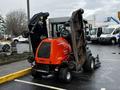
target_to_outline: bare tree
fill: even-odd
[[[0,33],[4,33],[6,28],[4,19],[0,14]]]
[[[21,34],[22,32],[27,30],[27,20],[26,13],[22,10],[17,10],[12,12],[11,12],[6,15],[6,25],[8,35],[9,34],[13,34],[11,35],[17,36]]]

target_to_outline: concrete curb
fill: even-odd
[[[29,73],[30,73],[31,69],[32,68],[28,68],[14,73],[13,73],[0,77],[0,84],[10,81],[23,76]]]

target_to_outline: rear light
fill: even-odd
[[[55,71],[58,71],[59,70],[57,66],[55,69]]]

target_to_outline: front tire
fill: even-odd
[[[92,56],[89,56],[84,65],[83,66],[83,70],[86,72],[90,72],[94,71],[95,67],[95,62]]]
[[[31,75],[32,75],[34,79],[39,78],[41,78],[41,74],[40,76],[39,74],[36,70],[32,69],[31,71]]]
[[[113,46],[114,45],[116,44],[116,39],[111,39],[110,42]]]
[[[62,81],[67,82],[67,83],[71,81],[72,77],[70,70],[67,68],[61,68],[59,72],[59,77],[60,81]]]
[[[4,52],[8,52],[10,49],[10,45],[6,44],[2,47],[2,51]]]

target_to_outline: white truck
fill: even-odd
[[[102,31],[101,37],[100,35],[99,42],[101,43],[105,43],[114,44],[118,43],[118,39],[119,37],[118,36],[120,32],[120,25],[111,25],[107,27]]]
[[[23,42],[27,42],[28,40],[28,38],[24,38],[21,34],[20,36],[13,38],[12,41],[16,42],[14,43]]]

